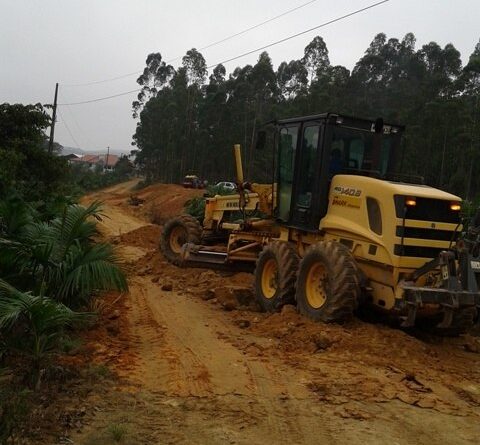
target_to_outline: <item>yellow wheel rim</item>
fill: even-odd
[[[328,286],[328,275],[325,266],[321,263],[315,263],[310,269],[306,278],[306,296],[308,304],[314,309],[318,309],[324,305],[328,296],[327,292]]]
[[[274,297],[276,293],[278,284],[278,270],[277,263],[275,259],[268,259],[264,265],[261,278],[262,292],[265,298],[270,299]]]
[[[185,229],[180,226],[178,226],[173,228],[170,234],[169,240],[170,248],[174,253],[180,254],[182,246],[187,242],[187,238]]]

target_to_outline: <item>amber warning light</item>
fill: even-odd
[[[405,205],[408,206],[416,206],[416,198],[412,197],[407,197],[405,201]]]
[[[461,209],[461,204],[458,202],[452,202],[450,205],[450,209],[453,211],[460,211]]]

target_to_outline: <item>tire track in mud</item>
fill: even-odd
[[[146,279],[136,277],[132,286],[132,294],[136,295],[136,307],[143,307],[143,317],[132,320],[132,329],[152,326],[161,331],[162,341],[156,342],[153,338],[150,347],[139,348],[141,365],[137,375],[144,387],[159,391],[166,397],[221,398],[234,395],[237,406],[251,405],[251,410],[245,421],[251,416],[261,423],[275,443],[311,443],[302,431],[312,431],[311,413],[303,408],[312,399],[307,390],[297,382],[293,373],[285,373],[284,366],[279,362],[265,364],[257,358],[252,358],[222,339],[218,339],[218,332],[228,332],[236,328],[218,320],[218,313],[193,299],[169,292],[161,292]],[[149,343],[152,333],[150,328],[141,334],[141,341]],[[156,355],[154,360],[148,359],[151,354]],[[297,418],[302,410],[303,419]]]
[[[156,362],[159,369],[150,371],[153,376],[163,373],[166,377],[163,389],[167,395],[205,397],[221,393],[245,392],[241,387],[245,382],[245,374],[243,375],[237,362],[240,354],[232,358],[231,351],[227,351],[230,346],[219,342],[198,313],[198,307],[191,302],[187,302],[183,296],[170,292],[163,292],[159,290],[158,286],[154,286],[145,279],[136,278],[132,287],[132,293],[137,295],[137,304],[148,308],[148,314],[152,319],[152,323],[162,330],[163,340],[161,344],[156,347],[155,353],[159,358]],[[143,379],[146,385],[151,385],[151,380],[146,374]],[[223,385],[228,382],[233,383],[230,387]],[[143,363],[148,362],[148,358],[144,358]],[[142,302],[138,302],[141,297]]]
[[[139,280],[135,279],[131,285],[131,307],[129,312],[130,330],[133,341],[133,349],[136,353],[137,362],[134,374],[135,380],[143,387],[153,392],[157,391],[172,396],[205,395],[209,393],[208,384],[206,380],[206,370],[198,361],[190,360],[187,367],[182,361],[181,354],[166,341],[166,333],[167,327],[156,320],[151,308],[147,303],[145,287]]]

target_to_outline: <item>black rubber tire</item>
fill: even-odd
[[[296,277],[298,268],[299,258],[294,248],[288,242],[274,241],[264,247],[258,258],[255,270],[255,294],[257,302],[262,309],[267,312],[273,312],[277,311],[286,304],[293,304],[294,302]],[[271,264],[272,260],[276,268],[276,277],[275,290],[273,295],[267,296],[264,292],[262,284],[262,278],[267,264]]]
[[[335,241],[323,241],[309,247],[300,263],[297,280],[296,300],[298,309],[300,313],[314,320],[330,323],[347,321],[353,317],[353,312],[357,307],[361,292],[360,287],[360,278],[355,260],[347,247]],[[308,300],[306,288],[309,273],[314,266],[323,268],[326,276],[322,285],[324,292],[324,303],[315,308]]]
[[[160,243],[160,249],[167,260],[176,265],[181,265],[182,262],[180,252],[176,249],[172,248],[172,236],[176,235],[177,239],[177,244],[183,245],[185,243],[201,244],[202,228],[197,219],[189,215],[180,215],[182,216],[172,218],[166,222],[163,228]],[[178,232],[182,233],[178,237]]]

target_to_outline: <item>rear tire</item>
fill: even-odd
[[[316,321],[328,322],[340,322],[352,319],[354,310],[357,308],[360,295],[360,280],[354,258],[347,247],[335,241],[324,241],[311,246],[300,263],[297,281],[296,299],[299,312]]]
[[[255,270],[255,293],[257,302],[264,311],[271,312],[277,311],[286,304],[294,303],[295,285],[299,259],[297,254],[293,247],[287,242],[276,241],[269,244],[264,247],[258,258]]]
[[[172,218],[165,223],[161,236],[160,249],[167,260],[176,265],[181,265],[181,248],[186,243],[201,244],[202,228],[197,219],[189,215],[180,215],[182,216]]]

